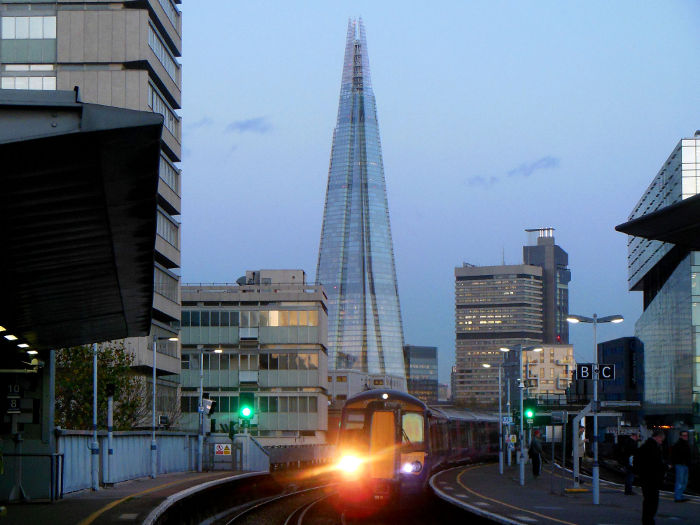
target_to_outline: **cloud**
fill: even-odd
[[[559,166],[560,162],[558,158],[550,156],[545,156],[533,162],[522,164],[516,168],[510,170],[506,173],[510,177],[519,177],[517,176],[527,177],[531,176],[536,170],[555,168]]]
[[[205,127],[209,127],[213,124],[213,120],[208,117],[204,117],[199,120],[191,123],[185,120],[185,128],[187,131],[191,131]]]
[[[266,117],[258,117],[256,118],[241,120],[232,122],[226,126],[225,131],[228,133],[248,133],[246,132],[264,134],[270,131],[273,127]]]
[[[530,163],[524,163],[506,172],[508,177],[528,177],[538,170],[556,168],[560,163],[560,159],[552,156],[546,156]],[[466,182],[468,186],[491,186],[501,181],[504,176],[476,176],[468,178]]]

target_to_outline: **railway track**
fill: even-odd
[[[339,516],[329,504],[324,505],[335,493],[333,489],[334,484],[325,484],[279,495],[252,502],[243,506],[220,513],[217,517],[204,523],[214,525],[257,525],[261,523],[285,525],[336,525],[340,523]]]

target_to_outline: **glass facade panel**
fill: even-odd
[[[371,85],[366,39],[362,22],[350,20],[348,30],[337,121],[334,133],[317,270],[317,283],[324,286],[328,295],[329,369],[350,368],[376,374],[386,374],[405,379],[403,356],[403,333],[382,157],[374,94]]]

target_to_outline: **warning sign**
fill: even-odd
[[[215,444],[215,455],[231,455],[231,445],[227,444]]]

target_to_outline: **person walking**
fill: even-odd
[[[625,495],[634,495],[633,486],[635,475],[634,457],[637,452],[639,435],[635,433],[630,435],[628,440],[625,442],[621,456],[622,463],[625,469]]]
[[[663,459],[661,445],[665,438],[665,434],[658,429],[653,431],[652,435],[639,449],[634,458],[634,462],[637,466],[637,470],[639,474],[643,493],[642,516],[642,525],[655,525],[654,517],[658,509],[659,499],[659,491],[662,484],[666,468]]]
[[[585,433],[585,427],[579,425],[579,430],[575,446],[577,447],[578,455],[578,467],[579,477],[578,482],[583,485],[584,481],[582,471],[583,459],[585,455],[585,446],[586,442]]]
[[[535,479],[540,475],[542,456],[543,452],[541,443],[539,438],[540,436],[540,431],[535,429],[533,437],[530,443],[528,454],[532,461],[532,465],[533,475]]]
[[[675,479],[674,502],[684,502],[689,500],[683,496],[688,480],[689,469],[691,458],[691,452],[688,440],[689,435],[687,430],[681,430],[679,439],[673,446],[671,450],[671,461],[675,468]]]

